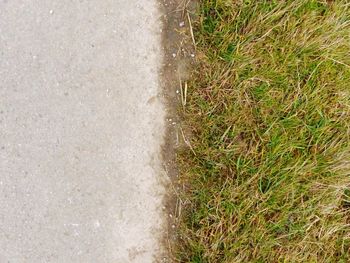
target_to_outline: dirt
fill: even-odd
[[[182,0],[164,0],[159,2],[161,3],[163,16],[162,44],[163,48],[163,66],[160,73],[160,81],[163,92],[164,103],[166,106],[166,125],[165,140],[162,149],[162,155],[166,172],[169,177],[169,181],[165,187],[168,191],[164,199],[164,208],[167,213],[167,229],[166,234],[163,238],[162,243],[167,248],[168,254],[166,258],[170,262],[176,261],[176,257],[174,249],[179,239],[177,232],[182,203],[179,194],[182,186],[178,180],[178,171],[176,163],[176,150],[185,146],[182,132],[181,119],[178,113],[182,103],[181,95],[182,97],[181,87],[183,89],[190,76],[189,74],[191,66],[194,64],[196,54],[190,32],[190,21],[194,15],[195,7],[194,1]]]

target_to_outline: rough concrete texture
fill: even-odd
[[[30,263],[47,262],[117,263],[132,262],[155,262],[153,256],[160,253],[160,241],[162,222],[161,202],[164,189],[161,185],[161,166],[159,153],[164,131],[164,110],[159,98],[158,73],[160,62],[160,15],[155,0],[1,0],[0,5],[0,218],[0,262]]]

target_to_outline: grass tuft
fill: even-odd
[[[192,150],[187,148],[179,152],[180,177],[185,187],[182,198],[185,204],[179,233],[182,240],[178,250],[178,261],[195,263],[218,262],[350,262],[350,129],[350,5],[348,1],[284,0],[201,0],[199,4],[199,19],[192,24],[199,63],[188,86],[186,106],[181,110],[184,120],[184,129],[190,132]]]

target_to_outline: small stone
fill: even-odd
[[[176,57],[176,53],[174,53],[171,55],[175,58]]]
[[[182,20],[179,24],[180,27],[184,27],[185,26],[185,22],[183,21]]]
[[[55,11],[51,10],[48,12],[52,15],[54,12]]]

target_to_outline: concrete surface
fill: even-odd
[[[160,253],[159,238],[162,226],[161,199],[164,190],[160,183],[161,175],[159,151],[164,129],[164,109],[158,97],[159,92],[157,71],[160,64],[160,17],[156,0],[0,0],[0,7],[0,262],[28,263],[55,262],[67,263],[72,262],[93,263],[154,262],[153,256]]]

